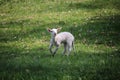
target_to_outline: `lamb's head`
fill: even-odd
[[[49,31],[47,32],[50,32],[52,36],[56,36],[56,34],[62,29],[60,28],[59,28],[55,29],[57,28],[49,29],[50,28],[46,29]]]

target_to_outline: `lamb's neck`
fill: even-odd
[[[55,41],[55,36],[51,36],[52,41]]]
[[[55,36],[57,35],[51,35],[51,38],[54,43],[55,41]]]

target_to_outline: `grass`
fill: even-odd
[[[63,0],[0,0],[0,80],[119,80],[120,78],[120,50],[120,27],[119,29],[120,23],[120,5],[119,7],[120,1],[118,0]],[[62,26],[62,31],[68,31],[72,33],[75,37],[75,41],[76,55],[71,54],[69,57],[61,55],[63,48],[61,47],[53,58],[48,50],[50,35],[45,28],[49,27],[52,28]]]

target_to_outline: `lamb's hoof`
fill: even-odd
[[[52,57],[54,57],[54,54],[52,54]]]
[[[69,56],[69,54],[65,54],[65,56]]]

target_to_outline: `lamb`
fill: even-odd
[[[52,55],[54,56],[56,53],[61,44],[63,43],[64,47],[63,55],[64,53],[65,55],[66,51],[68,51],[68,54],[66,55],[69,55],[73,47],[73,51],[74,49],[74,37],[71,33],[67,32],[65,32],[57,33],[62,29],[60,28],[56,28],[58,29],[53,28],[55,29],[47,29],[49,33],[50,32],[51,33],[51,37],[49,49]],[[57,47],[56,48],[53,52],[52,50],[53,45]]]

